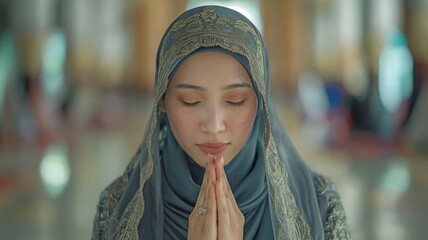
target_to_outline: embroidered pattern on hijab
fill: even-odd
[[[170,76],[184,59],[195,52],[205,49],[224,51],[239,60],[249,74],[259,99],[257,116],[251,136],[241,152],[225,167],[231,186],[240,208],[246,218],[244,239],[260,238],[265,239],[324,239],[325,224],[331,229],[331,236],[349,236],[343,208],[335,191],[329,191],[331,198],[324,201],[324,193],[317,192],[320,181],[312,180],[319,176],[312,172],[303,162],[286,133],[271,103],[269,85],[268,58],[266,48],[260,33],[252,23],[241,14],[233,10],[217,6],[205,6],[189,10],[181,15],[170,25],[161,41],[157,56],[155,91],[155,103],[147,125],[143,143],[123,174],[102,193],[94,226],[94,238],[101,236],[116,239],[156,239],[185,238],[187,229],[186,220],[195,203],[203,169],[195,164],[180,148],[169,128],[168,120],[159,110],[159,104],[167,89]],[[326,215],[319,203],[329,203],[336,199],[335,209],[331,209],[339,218],[329,219],[329,223],[325,223]],[[236,178],[235,169],[242,167],[248,169]],[[253,195],[248,193],[253,190],[255,184],[258,189]],[[176,158],[173,165],[167,160],[172,157]],[[180,192],[185,187],[190,189],[188,193]],[[256,176],[255,180],[247,177],[252,174]],[[246,202],[247,198],[254,202]]]

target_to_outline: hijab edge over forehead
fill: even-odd
[[[239,62],[243,68],[244,68],[251,79],[251,81],[254,81],[249,68],[248,59],[238,53],[235,53],[227,50],[218,46],[214,46],[216,47],[202,47],[179,59],[171,66],[171,70],[168,73],[167,77],[168,81],[171,81],[173,77],[179,68],[183,63],[185,61],[192,56],[204,52],[221,52],[227,54],[231,56]],[[256,88],[255,83],[253,83],[254,87]]]
[[[168,27],[159,45],[156,64],[155,99],[155,109],[163,97],[169,84],[169,77],[186,58],[200,51],[207,49],[211,49],[224,52],[232,56],[240,62],[248,73],[259,100],[259,107],[263,109],[264,123],[265,127],[264,136],[265,147],[267,147],[270,137],[270,124],[268,111],[267,96],[269,88],[267,58],[267,54],[263,40],[260,33],[254,25],[243,15],[233,10],[219,6],[214,6],[209,5],[194,8],[183,13]]]
[[[185,61],[192,56],[204,52],[219,52],[227,54],[237,60],[245,70],[249,77],[252,85],[257,97],[258,102],[257,106],[261,106],[260,105],[263,100],[262,101],[262,96],[258,90],[254,78],[251,73],[249,62],[247,58],[238,53],[232,52],[226,49],[216,46],[214,47],[202,47],[198,49],[176,61],[176,62],[172,67],[169,74],[168,75],[168,82],[166,92],[167,90],[170,82],[174,76],[177,71],[183,63]],[[257,108],[260,109],[260,107]]]

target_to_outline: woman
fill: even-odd
[[[110,185],[101,195],[94,226],[93,239],[348,239],[349,235],[345,214],[338,194],[327,179],[311,171],[303,162],[290,141],[272,105],[269,92],[268,56],[262,37],[253,24],[242,15],[232,10],[217,6],[204,6],[187,11],[177,18],[167,30],[159,46],[157,57],[155,102],[142,145],[122,176]]]

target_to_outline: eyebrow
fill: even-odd
[[[222,90],[232,89],[239,88],[251,88],[250,84],[246,83],[238,83],[234,84],[228,85],[227,86],[222,88]]]
[[[180,83],[176,85],[175,84],[174,88],[183,89],[190,89],[203,91],[207,90],[205,88],[195,85],[184,83]],[[222,90],[226,90],[240,88],[251,88],[251,85],[247,83],[238,83],[234,84],[228,85],[224,87],[222,87]]]

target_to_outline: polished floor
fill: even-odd
[[[137,148],[144,132],[145,125],[151,105],[150,97],[137,97],[125,101],[114,99],[103,104],[93,105],[98,110],[97,114],[87,114],[86,103],[76,103],[73,109],[74,115],[61,124],[61,134],[48,137],[39,137],[37,141],[25,141],[12,136],[2,136],[0,148],[0,239],[38,240],[65,239],[90,239],[93,218],[99,193],[105,186],[121,173]],[[352,231],[353,239],[375,239],[384,240],[425,239],[428,234],[428,154],[414,150],[403,141],[398,144],[385,144],[370,137],[360,136],[353,143],[333,148],[322,147],[313,140],[318,128],[302,124],[299,115],[293,105],[277,99],[277,106],[284,123],[301,154],[312,168],[319,172],[329,176],[335,181],[343,200]],[[106,103],[113,104],[117,108],[108,108]]]

